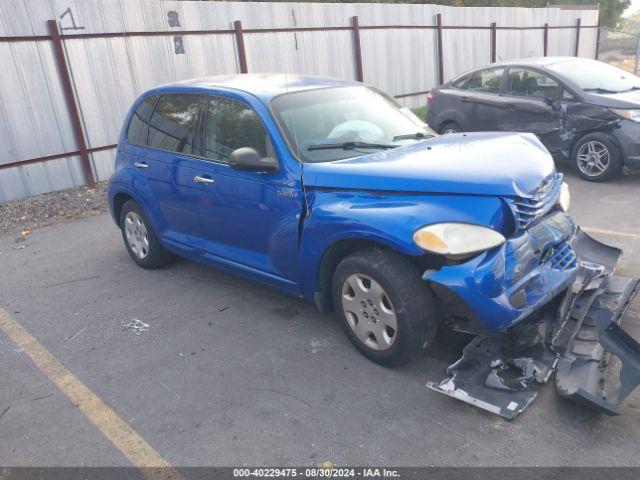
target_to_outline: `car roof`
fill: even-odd
[[[538,57],[517,59],[493,64],[486,66],[505,66],[516,65],[520,66],[525,65],[543,67],[550,65],[570,61],[591,60],[579,57],[563,56],[557,56],[555,57]]]
[[[257,97],[267,104],[272,98],[285,93],[324,88],[362,85],[355,81],[313,76],[292,74],[276,73],[278,74],[240,74],[204,77],[167,84],[152,90],[153,93],[159,93],[188,89],[193,89],[198,91],[233,90],[249,93]]]

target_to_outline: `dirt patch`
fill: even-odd
[[[96,184],[94,188],[82,187],[55,192],[2,204],[0,204],[0,236],[18,234],[23,231],[28,231],[41,227],[83,218],[106,212],[108,208],[107,203],[107,181]]]

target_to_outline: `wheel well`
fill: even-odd
[[[113,202],[113,209],[115,220],[119,225],[120,219],[120,215],[123,205],[129,200],[134,199],[129,195],[125,193],[119,193],[115,195]]]
[[[345,239],[335,243],[324,253],[318,269],[318,288],[314,295],[315,304],[321,312],[325,313],[333,310],[332,288],[333,275],[338,265],[345,257],[358,251],[373,247],[385,250],[391,251],[392,249],[386,245],[374,241],[362,239]],[[434,260],[427,255],[419,256],[406,255],[402,254],[412,262],[421,271],[431,268],[436,267]]]

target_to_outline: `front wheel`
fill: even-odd
[[[574,167],[581,178],[588,181],[597,182],[602,182],[613,178],[620,173],[622,166],[621,156],[617,147],[607,134],[595,133],[587,135],[579,140],[572,150],[572,160]]]
[[[334,274],[332,291],[335,310],[349,339],[362,354],[377,363],[387,366],[396,366],[406,362],[421,350],[431,344],[435,336],[437,324],[431,292],[421,277],[418,269],[406,258],[393,252],[372,248],[349,255],[339,264]]]

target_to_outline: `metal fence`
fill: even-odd
[[[25,0],[0,4],[0,202],[106,179],[112,173],[115,142],[128,107],[140,92],[162,83],[206,75],[245,72],[291,72],[357,79],[387,90],[408,107],[424,106],[428,90],[465,70],[491,62],[516,58],[547,55],[577,55],[594,58],[596,51],[597,11],[553,8],[459,8],[434,5],[211,2],[130,0],[82,0],[69,5],[61,0]]]
[[[625,70],[636,74],[638,73],[640,52],[640,35],[628,33],[603,27],[601,27],[599,31],[597,43],[597,59],[604,62],[617,66]]]

